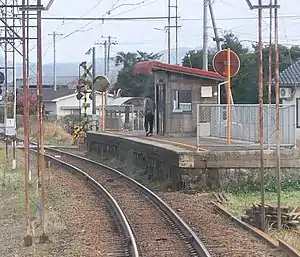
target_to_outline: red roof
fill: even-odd
[[[187,67],[168,64],[155,61],[147,61],[143,62],[137,62],[134,68],[134,72],[138,74],[149,74],[156,70],[162,70],[167,71],[184,74],[203,78],[218,80],[222,81],[225,80],[224,77],[215,72],[202,70],[197,68],[193,68]]]

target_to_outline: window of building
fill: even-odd
[[[72,109],[71,111],[71,115],[79,115],[80,113],[79,114],[79,109]]]
[[[296,98],[296,127],[299,128],[300,128],[300,98]]]
[[[172,106],[173,112],[191,112],[192,110],[192,91],[190,90],[173,90],[172,93]]]

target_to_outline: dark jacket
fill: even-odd
[[[144,101],[144,113],[145,115],[154,114],[155,110],[155,105],[154,101],[150,98],[146,98]]]

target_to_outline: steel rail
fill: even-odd
[[[94,188],[103,196],[109,205],[111,210],[113,211],[119,222],[122,227],[124,233],[126,238],[126,243],[129,248],[130,256],[133,257],[140,257],[136,241],[133,232],[129,223],[124,213],[117,202],[111,194],[99,183],[85,172],[82,170],[70,164],[50,155],[45,153],[45,158],[49,159],[55,163],[73,171],[74,171],[84,177],[87,181],[91,183]],[[30,149],[30,151],[31,151],[37,154],[38,152],[35,150]],[[44,148],[47,149],[47,147]]]
[[[65,155],[73,157],[99,166],[102,168],[112,172],[131,186],[135,188],[146,196],[159,208],[165,213],[168,217],[180,230],[187,239],[198,255],[200,257],[211,257],[211,255],[203,243],[196,234],[180,216],[166,203],[158,196],[146,187],[128,176],[113,168],[106,165],[89,159],[78,155],[53,148],[45,147],[45,150],[55,152],[61,155]],[[49,156],[48,154],[44,156]]]

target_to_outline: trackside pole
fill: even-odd
[[[231,69],[230,56],[231,52],[230,48],[227,48],[227,67],[226,71],[227,79],[227,144],[230,144],[231,142],[231,104],[231,97],[230,99],[231,93]]]

